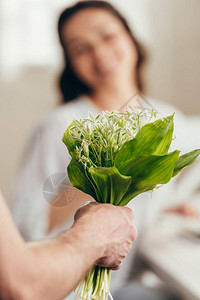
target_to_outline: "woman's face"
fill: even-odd
[[[133,78],[134,71],[138,58],[135,46],[130,36],[119,19],[111,13],[103,9],[95,8],[88,8],[76,13],[63,25],[62,32],[63,42],[73,69],[77,76],[85,83],[94,90],[110,84],[118,84],[126,79],[129,80]]]

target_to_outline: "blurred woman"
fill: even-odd
[[[73,119],[88,117],[88,110],[95,114],[107,109],[108,110],[120,109],[133,95],[138,95],[142,85],[140,70],[143,60],[142,52],[125,19],[109,4],[103,1],[81,1],[65,10],[60,16],[58,24],[58,31],[65,58],[65,67],[60,79],[60,88],[63,98],[64,105],[61,106],[40,123],[30,138],[23,157],[20,174],[16,186],[18,191],[15,197],[13,210],[24,238],[29,239],[36,239],[45,234],[59,223],[65,220],[70,206],[74,205],[78,206],[87,200],[89,196],[85,196],[81,203],[74,200],[69,206],[62,203],[63,199],[59,199],[50,207],[43,197],[45,192],[52,192],[50,186],[45,186],[46,179],[58,173],[65,174],[67,165],[70,159],[66,148],[61,140],[64,132]],[[137,99],[133,97],[131,101],[131,106],[138,105]],[[23,210],[27,212],[20,218]],[[78,199],[80,195],[77,190],[76,195]],[[59,217],[55,216],[58,211]],[[59,205],[63,207],[58,209]]]
[[[40,123],[30,138],[24,154],[20,172],[14,193],[12,204],[14,217],[23,237],[27,240],[32,240],[42,238],[48,234],[52,235],[72,225],[73,214],[80,205],[89,199],[89,196],[71,189],[66,172],[66,168],[70,158],[66,148],[61,139],[64,132],[73,119],[77,119],[87,117],[90,110],[94,115],[104,110],[119,110],[129,106],[135,109],[150,109],[154,108],[163,115],[168,115],[176,111],[176,126],[175,130],[178,137],[173,145],[185,151],[191,150],[185,144],[185,136],[188,132],[182,132],[183,124],[185,124],[185,118],[176,108],[163,102],[143,97],[140,92],[143,91],[143,83],[141,79],[141,68],[144,61],[144,54],[123,16],[109,3],[102,1],[81,1],[63,11],[59,19],[58,28],[59,35],[65,58],[65,66],[60,79],[60,87],[64,104],[57,109],[53,113]],[[148,195],[141,195],[129,205],[135,210],[135,221],[140,233],[148,224],[148,218],[153,219],[155,214],[161,209],[159,205],[151,205],[152,201],[144,202]],[[112,284],[117,287],[124,282],[131,267],[130,261],[133,257],[133,252],[122,267]],[[168,184],[168,198],[170,189]],[[137,248],[137,244],[133,249]]]

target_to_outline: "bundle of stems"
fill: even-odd
[[[110,282],[111,278],[111,273],[109,268],[104,268],[99,266],[95,266],[88,274],[82,283],[75,289],[76,295],[76,296],[75,300],[78,299],[89,300],[87,299],[108,300],[108,296],[112,299],[112,297],[109,291]]]

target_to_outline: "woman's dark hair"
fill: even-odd
[[[109,3],[105,1],[97,0],[89,0],[85,1],[79,1],[74,5],[69,7],[62,12],[59,18],[58,25],[58,30],[60,42],[63,48],[65,60],[65,66],[63,71],[60,77],[59,82],[60,89],[63,97],[63,102],[68,102],[72,100],[81,95],[85,94],[90,95],[91,89],[77,77],[72,68],[67,53],[64,43],[62,34],[62,30],[63,26],[69,19],[71,17],[77,12],[84,9],[91,8],[99,8],[104,9],[108,11],[117,17],[122,23],[132,39],[135,45],[138,56],[138,59],[136,67],[137,83],[139,90],[142,91],[143,89],[140,73],[141,66],[144,61],[144,53],[142,47],[141,47],[131,31],[127,22],[123,16]]]

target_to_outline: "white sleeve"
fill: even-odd
[[[50,124],[47,126],[39,126],[29,139],[22,160],[16,183],[13,190],[13,195],[11,201],[11,209],[14,219],[19,230],[23,237],[26,241],[42,239],[47,235],[48,220],[48,216],[50,204],[44,194],[44,185],[46,181],[47,191],[52,195],[57,192],[53,190],[53,186],[48,186],[52,178],[56,174],[66,174],[66,169],[69,159],[69,155],[65,146],[62,141],[62,129],[59,124]],[[64,181],[68,181],[68,177],[66,177]]]

